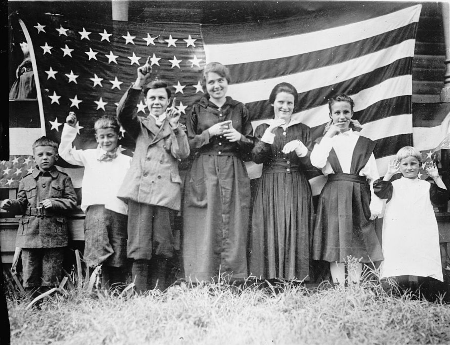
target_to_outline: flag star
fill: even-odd
[[[44,46],[41,46],[41,48],[42,48],[44,52],[42,53],[44,54],[48,53],[51,54],[51,50],[53,47],[48,45],[46,41]]]
[[[184,94],[183,90],[185,86],[185,85],[182,86],[178,80],[177,85],[173,86],[175,87],[175,93],[181,92],[180,93]]]
[[[72,102],[71,103],[70,107],[77,107],[79,110],[79,108],[78,104],[82,102],[82,100],[78,100],[77,96],[76,94],[74,98],[70,98],[68,99]]]
[[[59,104],[59,98],[61,98],[61,96],[58,96],[54,90],[53,95],[49,96],[48,96],[51,100],[51,104],[55,103]]]
[[[79,32],[79,33],[81,36],[80,40],[81,38],[81,40],[84,39],[90,40],[89,36],[91,33],[91,32],[86,31],[84,27],[83,26],[83,31]]]
[[[14,181],[13,179],[8,179],[6,183],[7,185],[11,185]]]
[[[427,157],[426,159],[432,159],[432,157],[433,151],[428,151],[430,152],[426,153]]]
[[[66,45],[65,44],[65,48],[60,48],[64,53],[63,57],[67,55],[71,57],[72,57],[71,52],[75,49],[71,49]]]
[[[418,179],[421,179],[422,177],[422,173],[419,172],[418,175]]]
[[[194,67],[194,65],[195,65],[199,67],[200,67],[200,61],[201,61],[203,60],[199,59],[194,55],[194,58],[192,60],[188,60],[192,62],[192,66],[190,67]]]
[[[159,60],[162,58],[156,58],[155,54],[153,52],[153,55],[151,59],[150,57],[151,65],[152,67],[155,64],[159,66]]]
[[[109,37],[113,34],[109,34],[104,28],[104,32],[103,33],[99,33],[100,36],[101,34],[101,41],[106,40],[109,42],[110,42]]]
[[[201,92],[203,93],[203,88],[200,82],[199,80],[198,83],[195,85],[192,86],[196,88],[196,93]]]
[[[68,83],[73,82],[76,84],[77,84],[76,78],[80,77],[79,76],[74,74],[72,70],[71,70],[70,74],[65,74],[69,79]]]
[[[109,60],[108,63],[109,63],[113,62],[117,64],[117,61],[116,60],[119,56],[114,55],[112,51],[111,50],[109,55],[105,55],[108,59]]]
[[[135,36],[131,36],[127,30],[127,34],[126,36],[122,36],[122,39],[123,37],[126,41],[125,44],[126,44],[130,43],[135,44],[133,40],[137,37]]]
[[[123,138],[125,133],[125,130],[121,125],[119,130],[121,134],[122,139]]]
[[[108,102],[104,102],[102,99],[102,97],[100,97],[99,101],[94,101],[97,105],[97,110],[101,109],[100,108],[104,110],[105,112],[105,106],[107,103]]]
[[[171,68],[174,68],[175,66],[179,68],[180,68],[180,67],[179,63],[183,60],[178,60],[175,55],[173,60],[169,60],[172,64]]]
[[[181,101],[179,106],[177,106],[177,110],[184,114],[186,113],[185,110],[187,107],[188,106],[183,105]]]
[[[44,71],[48,74],[47,80],[51,78],[52,78],[56,80],[56,76],[55,78],[56,73],[58,73],[58,71],[54,71],[51,66],[50,69],[48,71]]]
[[[189,35],[188,39],[182,39],[187,43],[187,47],[188,47],[192,45],[194,48],[195,46],[195,44],[194,44],[197,39],[193,39],[192,40],[191,35]]]
[[[30,163],[31,159],[31,157],[28,157],[24,159],[24,165],[28,165]]]
[[[65,33],[69,30],[64,28],[60,25],[60,28],[55,30],[59,31],[58,32],[60,36],[63,35],[67,36],[67,33]]]
[[[136,56],[134,52],[133,51],[133,56],[131,57],[127,57],[129,58],[131,62],[130,65],[133,65],[135,62],[139,67],[139,59],[141,59],[141,57]]]
[[[5,167],[7,168],[3,170],[4,174],[7,175],[8,175],[11,169],[9,167]]]
[[[37,26],[33,26],[38,30],[38,34],[41,32],[45,32],[43,33],[47,32],[44,30],[45,26],[46,25],[42,25],[38,23]]]
[[[16,174],[17,176],[22,174],[22,169],[20,168],[16,168],[16,171],[14,172],[15,176]]]
[[[12,161],[13,164],[18,164],[19,162],[19,157],[15,157]]]
[[[116,80],[110,80],[110,81],[113,85],[111,89],[118,88],[120,90],[121,90],[120,85],[121,84],[124,82],[120,82],[117,78],[116,76],[115,79]]]
[[[151,37],[151,35],[147,33],[147,37],[142,39],[145,40],[147,44],[147,46],[150,44],[155,45],[154,40],[158,37],[160,36]]]
[[[143,102],[142,99],[138,105],[137,103],[138,112],[143,112],[145,113],[146,106]]]
[[[84,128],[83,126],[80,126],[78,120],[75,127],[77,131],[77,134],[80,134],[80,130]],[[76,149],[75,146],[74,149]]]
[[[102,82],[103,78],[99,78],[96,74],[94,74],[94,78],[88,78],[94,82],[93,88],[94,87],[97,85],[100,85],[98,86],[102,87],[101,80]]]
[[[169,39],[164,40],[168,43],[168,47],[170,47],[172,44],[175,48],[176,47],[176,43],[177,39],[173,39],[171,35],[170,34]]]
[[[59,123],[57,117],[56,117],[54,121],[49,121],[49,122],[51,125],[51,130],[56,129],[54,130],[59,131],[59,126],[63,125],[61,124],[63,123]]]
[[[33,167],[31,167],[27,169],[27,171],[29,174],[33,172]]]
[[[96,55],[97,53],[98,55],[98,52],[94,52],[91,47],[90,49],[89,47],[89,52],[85,52],[85,54],[87,54],[89,58],[89,60],[93,59],[97,60]]]

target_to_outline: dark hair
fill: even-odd
[[[57,143],[54,141],[45,136],[43,136],[39,138],[32,144],[33,153],[34,151],[34,149],[39,146],[50,146],[54,148],[57,153],[58,151],[58,143]]]
[[[335,96],[328,99],[328,102],[330,114],[332,113],[332,105],[336,102],[348,102],[351,106],[352,113],[355,104],[352,98],[351,98],[345,94],[341,94],[336,96]]]
[[[295,110],[297,106],[299,101],[298,93],[295,87],[289,83],[285,82],[284,82],[277,84],[272,90],[269,97],[269,102],[270,104],[274,104],[276,97],[279,93],[286,92],[284,93],[292,94],[294,97],[294,108]]]
[[[228,68],[225,66],[218,62],[210,62],[204,67],[202,79],[202,84],[205,89],[207,75],[211,72],[217,74],[226,79],[229,84],[231,83],[231,76]]]
[[[167,82],[160,80],[156,80],[146,85],[143,89],[144,95],[147,96],[148,91],[151,89],[156,89],[163,88],[167,91],[166,92],[169,100],[171,96],[171,91]]]
[[[119,125],[116,117],[114,116],[108,115],[104,115],[95,122],[94,127],[94,128],[97,133],[97,130],[102,129],[112,128],[117,134],[120,132],[120,125]]]

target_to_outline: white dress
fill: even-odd
[[[392,198],[387,203],[383,222],[382,237],[382,247],[384,259],[381,265],[381,278],[404,275],[409,275],[434,278],[443,282],[442,267],[440,253],[438,226],[432,204],[430,200],[430,182],[418,179],[409,179],[403,177],[392,182]]]

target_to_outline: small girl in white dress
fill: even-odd
[[[439,243],[439,235],[437,223],[432,203],[441,204],[448,200],[449,194],[445,185],[439,175],[438,170],[434,164],[429,165],[425,168],[429,176],[433,179],[434,183],[419,179],[418,176],[421,163],[421,155],[418,150],[410,146],[405,146],[398,151],[396,159],[389,164],[388,170],[383,180],[379,179],[374,184],[374,191],[377,196],[387,201],[382,230],[382,247],[384,259],[381,265],[381,278],[403,276],[407,275],[425,277],[431,277],[438,280],[443,281],[443,277]],[[399,172],[404,176],[392,181],[390,179]]]

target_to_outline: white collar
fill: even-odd
[[[167,116],[166,112],[164,112],[164,113],[157,117],[150,113],[149,115],[153,117],[155,120],[157,126],[161,126],[163,123]]]

